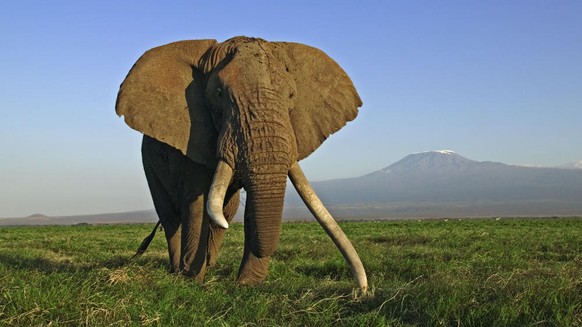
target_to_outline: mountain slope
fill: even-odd
[[[578,214],[582,213],[582,170],[569,169],[524,167],[492,162],[478,162],[463,157],[449,150],[411,154],[384,169],[356,178],[340,179],[313,183],[314,188],[325,203],[332,208],[359,208],[362,213],[372,212],[379,216],[387,215],[412,216],[417,212],[423,215],[489,215],[547,215]],[[298,205],[298,198],[292,193],[289,197],[290,206]],[[346,211],[336,210],[338,215],[346,215]],[[352,210],[349,215],[358,215],[358,210]]]

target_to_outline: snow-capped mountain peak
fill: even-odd
[[[434,150],[422,152],[413,153],[405,157],[399,161],[385,168],[378,171],[377,173],[386,174],[414,170],[432,171],[444,169],[456,169],[478,163],[476,162],[465,158],[451,150]]]
[[[456,152],[452,150],[430,150],[432,151],[427,151],[415,153],[412,154],[432,153],[445,154],[449,155],[453,155],[457,153]]]

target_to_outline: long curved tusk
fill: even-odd
[[[233,170],[225,161],[220,160],[217,166],[212,184],[211,185],[207,202],[207,211],[210,217],[212,223],[222,228],[226,229],[230,226],[224,216],[223,206],[227,190],[233,175]]]
[[[345,234],[332,216],[322,203],[314,191],[297,162],[295,162],[291,167],[289,171],[289,177],[301,198],[317,220],[339,249],[350,268],[362,293],[366,293],[368,285],[366,273],[362,263],[355,249]]]

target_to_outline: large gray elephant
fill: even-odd
[[[253,285],[262,282],[267,276],[269,261],[279,242],[287,175],[311,211],[337,245],[349,264],[360,288],[365,291],[367,284],[364,268],[353,246],[314,193],[297,162],[312,153],[330,135],[355,118],[362,103],[350,79],[337,63],[318,49],[297,43],[271,42],[256,38],[235,37],[221,43],[214,40],[193,40],[176,42],[148,50],[135,64],[121,85],[116,104],[116,111],[130,127],[144,134],[142,148],[143,163],[156,210],[167,238],[171,270],[181,272],[200,280],[204,278],[206,267],[214,264],[226,229],[236,213],[239,199],[238,190],[244,187],[247,193],[244,218],[245,247],[237,283]]]

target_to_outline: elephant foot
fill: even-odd
[[[208,251],[206,260],[207,264],[207,267],[213,267],[217,264],[218,254],[221,244],[217,244],[216,237],[212,237],[212,236],[216,236],[211,232],[211,237],[209,241],[208,247]]]
[[[270,257],[259,258],[252,254],[251,252],[246,253],[240,266],[237,281],[238,285],[256,285],[262,283],[266,279],[268,272]]]
[[[180,272],[180,269],[177,267],[171,264],[170,265],[170,266],[168,270],[168,273],[172,274],[176,274]]]
[[[189,265],[184,263],[181,266],[181,273],[182,275],[187,277],[192,278],[197,282],[202,283],[204,280],[206,273],[206,263],[205,261],[199,262],[200,261],[196,261],[192,263],[194,264]]]
[[[196,282],[201,283],[204,281],[206,271],[204,269],[201,271],[197,272],[182,270],[181,273],[183,276],[194,279]]]
[[[217,260],[218,256],[216,255],[209,255],[207,259],[207,268],[212,268],[216,266],[217,264]]]

